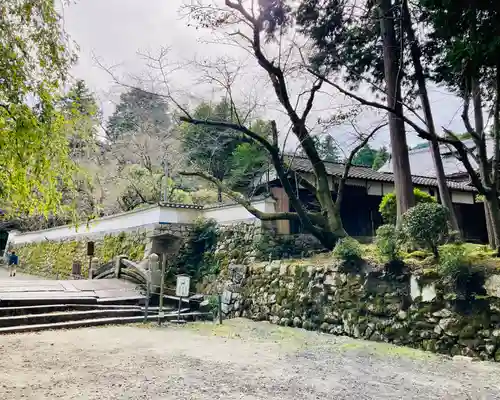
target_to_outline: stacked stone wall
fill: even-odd
[[[422,273],[403,273],[397,276],[385,272],[379,268],[367,266],[361,273],[347,273],[341,264],[333,260],[326,264],[318,265],[310,260],[293,261],[276,261],[251,265],[229,264],[227,275],[220,280],[219,290],[221,290],[225,317],[242,317],[333,334],[393,343],[445,354],[475,357],[483,359],[500,361],[500,309],[499,286],[500,276],[490,276],[476,294],[466,296],[436,277]]]

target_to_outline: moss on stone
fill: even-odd
[[[38,242],[15,247],[20,259],[20,265],[19,269],[29,274],[46,277],[57,278],[66,278],[71,275],[73,262],[80,262],[82,267],[82,275],[86,276],[88,273],[88,257],[86,254],[86,241],[82,240],[78,241],[64,241],[60,242],[50,241]],[[95,242],[95,255],[101,263],[106,263],[119,254],[124,254],[134,261],[140,261],[143,257],[146,244],[146,234],[139,232],[132,232],[130,233],[121,233],[118,235],[107,235],[101,240]]]

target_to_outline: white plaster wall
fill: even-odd
[[[203,216],[208,219],[215,219],[219,224],[226,225],[233,223],[244,222],[254,222],[261,223],[258,219],[250,213],[241,205],[233,205],[229,206],[207,209],[204,210]],[[265,212],[275,212],[275,202],[271,198],[259,201],[253,202],[252,205],[260,211]]]
[[[31,242],[38,242],[46,240],[56,240],[81,237],[91,235],[117,232],[129,230],[134,228],[145,227],[158,223],[160,215],[160,210],[158,206],[119,214],[94,220],[88,224],[84,224],[77,227],[69,225],[43,230],[17,234],[14,232],[9,233],[9,244],[18,245]]]
[[[194,222],[197,218],[202,216],[203,210],[199,209],[179,208],[159,207],[159,218],[155,223],[190,223]]]
[[[386,182],[382,183],[382,195],[386,195],[385,194],[394,192],[395,190],[394,184],[390,183],[384,183]]]
[[[177,208],[156,206],[119,214],[94,220],[88,225],[75,226],[69,225],[43,230],[23,233],[10,232],[7,245],[21,245],[27,243],[38,242],[47,240],[54,241],[80,238],[88,236],[99,236],[107,234],[140,229],[146,230],[153,229],[158,223],[177,223],[184,224],[193,223],[197,218],[202,217],[214,219],[221,224],[228,224],[246,221],[255,222],[256,218],[240,205],[233,205],[229,206],[207,209]],[[271,198],[251,203],[259,210],[265,212],[275,212],[275,202]]]
[[[383,195],[383,191],[382,184],[378,182],[369,182],[367,186],[367,191],[368,195],[381,196]]]
[[[468,204],[474,204],[474,193],[466,192],[453,192],[451,193],[452,201],[453,203]]]

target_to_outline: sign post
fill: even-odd
[[[182,304],[182,298],[185,297],[189,297],[190,277],[187,275],[177,275],[176,288],[176,294],[179,298],[178,313],[178,318],[176,322],[179,323],[184,323],[185,321],[180,319],[180,315]]]

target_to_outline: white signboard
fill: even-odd
[[[190,277],[188,276],[183,275],[179,275],[178,277],[177,275],[176,290],[176,296],[183,297],[189,297]]]

